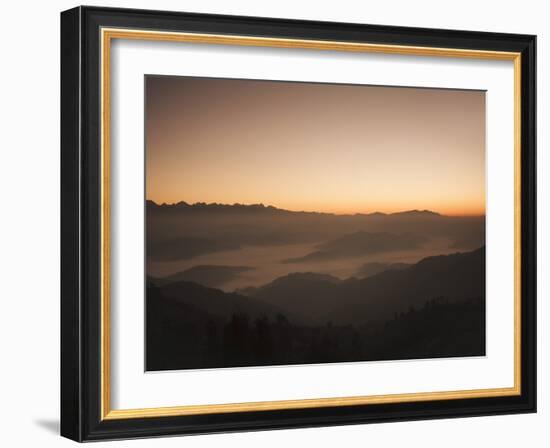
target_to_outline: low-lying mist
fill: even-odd
[[[367,277],[372,270],[367,266],[382,266],[414,263],[428,256],[475,249],[484,245],[485,217],[450,217],[427,211],[414,211],[392,214],[344,215],[304,212],[291,212],[261,205],[246,206],[242,205],[195,204],[160,205],[147,201],[147,275],[154,278],[199,279],[208,286],[214,286],[227,292],[264,285],[280,277],[296,272],[312,272],[331,275],[341,279]]]

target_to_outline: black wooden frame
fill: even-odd
[[[301,427],[532,412],[536,411],[536,118],[536,36],[322,22],[88,7],[79,7],[61,13],[61,435],[78,441]],[[521,312],[521,395],[511,396],[404,403],[378,404],[269,411],[100,421],[100,209],[100,27],[116,27],[269,37],[374,43],[517,52],[521,53]]]

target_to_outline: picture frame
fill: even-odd
[[[82,441],[305,427],[536,412],[536,61],[536,36],[527,35],[354,24],[91,7],[78,7],[61,13],[61,435],[76,441]],[[339,396],[320,395],[305,399],[262,400],[145,407],[113,408],[111,399],[121,381],[113,381],[111,363],[116,350],[126,350],[121,344],[111,345],[114,312],[110,292],[117,279],[110,267],[111,251],[120,235],[111,231],[112,205],[111,186],[114,181],[112,106],[116,94],[110,81],[113,74],[112,44],[121,40],[143,42],[165,42],[228,47],[251,48],[260,53],[266,49],[283,49],[288,52],[314,51],[320,54],[389,55],[447,59],[454,61],[508,61],[514,71],[508,94],[513,100],[513,129],[499,129],[512,135],[513,161],[513,215],[509,224],[513,230],[513,291],[509,291],[513,301],[513,335],[509,349],[513,355],[513,385],[506,387],[484,387],[461,390],[420,391],[406,390],[400,393]],[[116,170],[131,169],[116,160]],[[135,283],[143,283],[143,278],[135,278]]]

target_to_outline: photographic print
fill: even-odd
[[[79,6],[61,13],[61,319],[60,433],[76,442],[151,437],[537,412],[536,143],[536,39],[535,35],[264,18]]]
[[[146,75],[145,80],[146,367],[147,371],[481,356],[485,356],[485,91],[279,81]]]

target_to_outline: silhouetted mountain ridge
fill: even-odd
[[[427,242],[427,238],[418,234],[404,233],[406,234],[393,234],[386,232],[374,232],[358,231],[318,245],[318,250],[301,257],[287,259],[282,261],[285,263],[302,263],[312,261],[330,261],[335,259],[353,257],[359,257],[370,254],[415,249]]]
[[[253,270],[255,268],[244,266],[207,265],[197,265],[183,271],[178,272],[169,276],[151,279],[157,286],[160,286],[179,281],[191,281],[209,287],[215,288],[223,285],[239,277],[245,272]]]
[[[180,281],[161,286],[156,286],[159,292],[159,296],[158,300],[192,306],[210,315],[224,319],[228,319],[234,314],[244,313],[253,316],[275,315],[281,312],[280,307],[275,305],[256,300],[236,293],[227,293],[221,290],[207,287],[191,281]]]
[[[417,306],[435,298],[444,298],[451,301],[485,297],[485,247],[475,251],[427,257],[412,265],[384,271],[362,279],[353,277],[343,280],[331,275],[311,272],[297,272],[280,277],[265,285],[255,288],[245,288],[229,293],[199,284],[193,281],[183,281],[176,276],[171,283],[150,279],[159,289],[163,297],[197,307],[209,313],[227,317],[234,313],[245,313],[256,316],[283,313],[301,322],[318,324],[330,321],[341,324],[356,324],[362,322],[383,322],[395,314]]]
[[[165,203],[159,204],[152,200],[146,200],[146,207],[154,211],[201,211],[224,212],[241,212],[245,211],[254,212],[262,212],[318,215],[341,216],[406,216],[428,216],[432,217],[439,216],[445,216],[433,211],[414,209],[389,213],[385,213],[377,211],[366,213],[359,212],[355,213],[345,213],[339,214],[328,212],[306,211],[298,211],[279,208],[272,205],[264,205],[263,203],[251,204],[235,203],[231,204],[221,203],[209,203],[203,202],[189,203],[184,201],[180,201],[175,203]]]
[[[485,247],[476,251],[428,257],[404,269],[390,270],[362,279],[352,278],[338,282],[319,281],[324,277],[315,278],[286,276],[284,281],[275,280],[269,284],[254,291],[253,296],[280,307],[294,315],[319,323],[331,321],[343,324],[350,324],[368,321],[372,322],[388,320],[395,313],[405,311],[410,307],[416,307],[433,298],[443,298],[453,301],[481,297],[485,297]]]
[[[394,251],[397,246],[407,248],[420,246],[419,238],[429,243],[438,240],[439,248],[442,240],[448,241],[448,245],[464,250],[470,250],[485,243],[485,217],[449,217],[425,210],[413,210],[389,214],[379,213],[335,214],[316,212],[302,212],[285,210],[261,204],[209,204],[205,203],[189,204],[185,202],[169,205],[160,205],[148,200],[146,210],[146,248],[148,260],[156,262],[187,260],[204,255],[239,250],[250,247],[274,247],[288,245],[318,245],[319,254],[304,253],[302,257],[293,257],[295,262],[317,261],[330,258],[354,256],[364,250],[372,254],[377,245],[380,252],[388,250]],[[359,247],[353,248],[354,243],[349,243],[349,248],[340,250],[328,247],[326,254],[322,245],[345,244],[348,237],[355,234],[355,238],[366,238],[369,233],[373,241],[360,243]],[[383,234],[397,235],[391,240]],[[383,243],[375,242],[375,238],[387,240]],[[404,235],[409,235],[407,243]]]
[[[181,281],[159,287],[149,280],[147,287],[147,303],[146,362],[148,370],[247,366],[391,359],[430,358],[445,356],[477,356],[485,354],[485,247],[470,252],[428,257],[406,269],[386,271],[368,278],[340,280],[330,275],[309,272],[286,275],[256,290],[252,298],[236,293],[228,293],[191,282]]]

